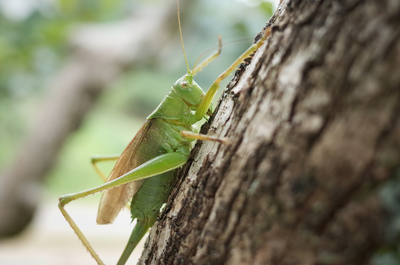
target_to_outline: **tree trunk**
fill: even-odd
[[[343,0],[339,1],[287,0],[282,2],[273,18],[267,24],[272,30],[267,42],[260,48],[245,71],[237,73],[229,89],[225,93],[208,127],[202,130],[208,134],[228,137],[232,142],[228,145],[211,142],[198,143],[187,166],[183,168],[179,182],[162,214],[152,230],[139,264],[376,264],[382,259],[393,257],[389,247],[399,245],[400,230],[397,224],[400,216],[400,42],[400,2],[395,0]]]

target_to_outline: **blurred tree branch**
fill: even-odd
[[[9,169],[4,172],[0,179],[0,238],[10,237],[22,231],[32,219],[40,199],[41,187],[47,173],[51,170],[57,159],[58,154],[69,135],[80,126],[85,116],[95,103],[103,90],[126,70],[137,64],[142,63],[149,59],[143,55],[153,55],[158,53],[164,43],[177,31],[176,22],[176,7],[174,2],[155,10],[153,6],[135,12],[135,16],[124,21],[113,24],[81,26],[74,31],[71,40],[71,54],[69,59],[50,84],[50,93],[44,101],[42,111],[34,127],[24,141],[14,162]],[[191,4],[181,3],[182,13]]]

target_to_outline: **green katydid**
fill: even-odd
[[[66,219],[79,238],[98,264],[104,264],[86,238],[65,209],[65,205],[74,200],[99,192],[104,191],[99,207],[97,219],[98,224],[110,224],[131,198],[130,206],[132,218],[137,221],[126,247],[117,264],[120,265],[125,263],[133,250],[148,230],[154,223],[160,211],[161,206],[165,203],[173,187],[176,177],[176,169],[182,166],[187,162],[194,140],[208,140],[224,142],[224,139],[199,134],[193,125],[209,114],[211,102],[219,87],[220,82],[228,76],[242,62],[262,45],[269,34],[269,30],[265,31],[258,42],[254,44],[246,51],[224,72],[214,81],[207,93],[202,90],[193,79],[194,75],[215,58],[219,55],[221,46],[217,52],[190,70],[184,49],[179,14],[179,3],[178,6],[178,22],[183,52],[188,73],[176,81],[169,93],[153,113],[148,116],[147,120],[130,143],[119,157],[99,157],[91,160],[98,174],[103,175],[95,164],[100,161],[113,160],[117,161],[105,184],[83,191],[59,197],[59,208]]]

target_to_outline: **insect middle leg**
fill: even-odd
[[[121,156],[119,155],[107,155],[101,156],[97,155],[91,157],[91,162],[95,170],[102,180],[105,182],[107,181],[107,178],[100,169],[97,165],[98,162],[112,161],[117,160]],[[126,206],[127,209],[130,210],[130,207],[129,202]]]
[[[107,179],[106,177],[97,165],[98,162],[111,161],[117,160],[119,157],[119,155],[107,155],[105,156],[92,156],[91,158],[91,162],[94,168],[97,173],[102,179],[105,183]]]

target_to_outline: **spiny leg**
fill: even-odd
[[[86,238],[77,226],[76,224],[61,204],[59,204],[59,208],[65,218],[71,226],[72,228],[76,227],[78,229],[74,229],[75,232],[78,236],[84,245],[88,250],[97,262],[99,264],[104,264]],[[94,168],[97,173],[102,179],[105,183],[106,180],[105,176],[102,172],[97,165],[98,162],[109,161],[117,160],[119,157],[119,155],[112,155],[108,156],[92,156],[91,158],[91,162]]]
[[[264,43],[266,39],[270,34],[271,29],[269,27],[264,33],[258,42],[249,47],[235,62],[214,81],[210,88],[207,92],[204,98],[200,104],[195,114],[196,119],[199,120],[203,118],[207,111],[215,95],[219,88],[220,82],[223,80],[236,69],[239,64],[241,63],[255,51]]]
[[[89,242],[81,231],[71,217],[64,208],[65,205],[64,205],[60,202],[58,206],[60,210],[64,217],[70,225],[77,235],[78,237],[89,252],[99,265],[104,265],[103,261],[102,261],[93,248]]]
[[[188,156],[180,153],[168,153],[154,158],[139,166],[118,178],[99,186],[84,191],[62,196],[59,199],[59,208],[65,218],[77,235],[81,241],[99,265],[104,264],[82,232],[65,209],[65,205],[74,200],[99,192],[122,185],[126,184],[130,182],[154,176],[180,167],[186,163]]]

